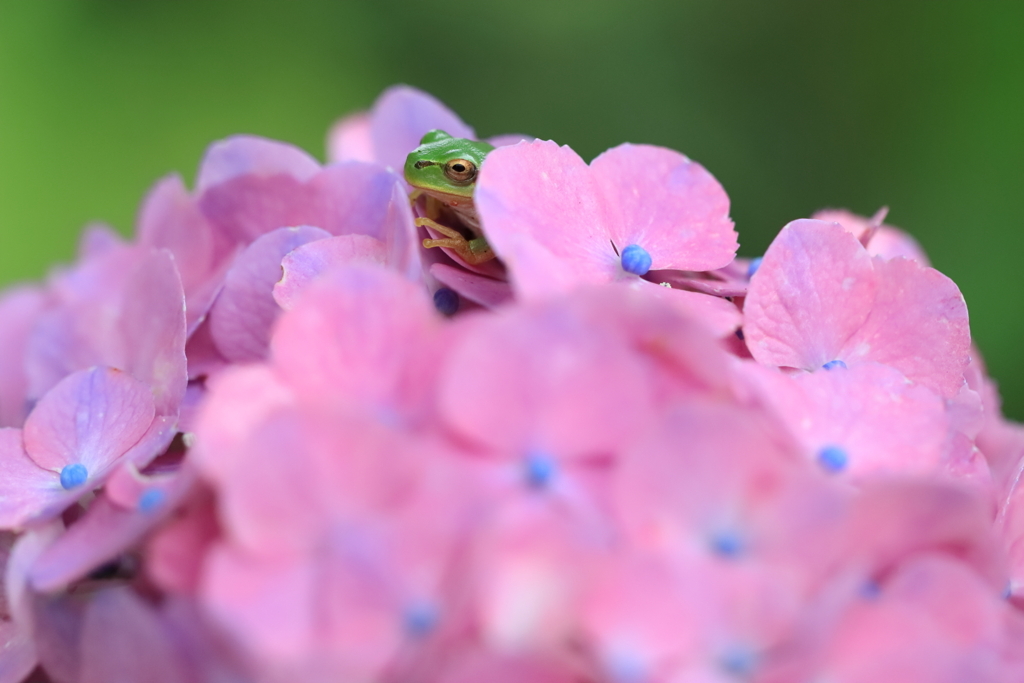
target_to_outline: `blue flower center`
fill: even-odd
[[[735,647],[727,650],[719,659],[719,663],[722,669],[731,675],[742,678],[750,676],[754,671],[757,661],[757,657],[755,653],[749,649],[744,647]]]
[[[527,484],[531,487],[537,489],[546,489],[557,474],[558,466],[554,458],[549,454],[542,452],[531,452],[525,457],[524,464],[524,474]]]
[[[749,263],[747,271],[747,277],[748,279],[752,278],[754,274],[758,271],[762,263],[763,259],[762,257],[757,257],[752,259]]]
[[[77,487],[85,483],[88,477],[88,471],[86,467],[80,463],[75,463],[64,466],[60,473],[60,484],[66,491]]]
[[[452,316],[459,310],[460,304],[460,299],[458,294],[454,290],[443,287],[435,291],[433,298],[433,302],[436,309],[445,316]]]
[[[732,531],[719,531],[710,538],[710,547],[713,552],[721,557],[729,559],[733,559],[739,556],[744,551],[744,545],[743,541],[737,533]]]
[[[405,610],[403,617],[404,628],[409,635],[418,638],[428,635],[434,628],[438,620],[438,614],[436,609],[432,605],[420,603],[412,606]]]
[[[838,359],[827,362],[821,367],[828,371],[836,369],[847,369],[847,366],[844,361]]]
[[[140,495],[137,506],[140,511],[144,513],[150,513],[162,505],[166,499],[166,494],[161,489],[155,488],[149,488]]]
[[[652,259],[650,255],[643,247],[634,244],[625,247],[621,254],[621,264],[624,271],[641,276],[645,275],[651,269],[652,263]]]
[[[817,459],[820,465],[827,471],[831,473],[837,473],[843,470],[847,467],[849,459],[848,453],[843,448],[833,445],[829,445],[820,449],[817,455]]]

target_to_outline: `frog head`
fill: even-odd
[[[404,167],[404,177],[411,186],[439,199],[454,198],[471,199],[479,169],[485,157],[495,147],[485,142],[453,137],[443,131],[433,130],[424,135],[419,146],[408,155]]]

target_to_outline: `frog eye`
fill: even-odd
[[[445,175],[454,182],[459,183],[469,183],[474,179],[477,173],[477,167],[473,162],[465,159],[455,159],[447,162],[444,169]]]

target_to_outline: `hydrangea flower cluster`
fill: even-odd
[[[1012,682],[1024,679],[1024,429],[1002,418],[997,394],[971,342],[965,300],[906,233],[872,219],[832,210],[786,224],[761,259],[740,260],[726,192],[706,169],[674,150],[624,144],[587,163],[568,147],[515,135],[496,138],[477,179],[474,202],[497,260],[470,266],[449,250],[422,248],[424,205],[395,170],[430,129],[473,139],[474,131],[428,94],[397,86],[331,131],[327,166],[288,144],[242,135],[211,146],[191,190],[175,175],[158,182],[145,199],[130,242],[98,226],[86,232],[77,263],[0,297],[0,566],[5,567],[0,612],[0,682],[447,683]]]

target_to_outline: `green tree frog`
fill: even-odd
[[[427,195],[426,217],[416,218],[416,226],[427,226],[446,237],[442,239],[423,239],[424,248],[442,247],[451,249],[470,265],[476,265],[493,259],[495,255],[481,231],[479,218],[473,200],[473,193],[478,172],[485,156],[495,148],[486,142],[455,138],[441,130],[433,130],[424,135],[419,146],[408,155],[404,167],[405,180],[414,188],[413,200],[422,194]],[[448,207],[470,234],[468,237],[458,230],[437,222],[443,206]]]

